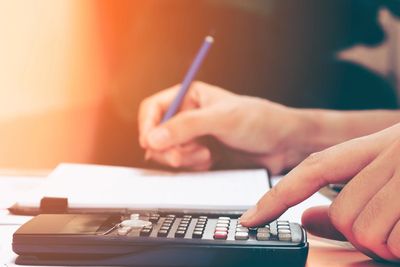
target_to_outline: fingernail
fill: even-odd
[[[242,222],[245,223],[249,222],[252,218],[253,217],[256,215],[257,211],[257,210],[256,206],[254,206],[248,210],[241,216],[240,220],[241,224]]]
[[[158,148],[162,146],[167,142],[170,137],[169,131],[165,128],[158,128],[153,130],[149,133],[148,140],[148,141],[153,148]]]

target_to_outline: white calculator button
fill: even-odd
[[[235,235],[235,239],[238,240],[247,240],[249,237],[248,232],[236,232]]]
[[[123,220],[120,225],[123,227],[141,228],[143,227],[152,225],[152,223],[148,221],[140,220]]]
[[[131,214],[130,217],[131,220],[139,220],[140,215],[136,213],[135,214]]]
[[[123,236],[127,235],[132,229],[131,227],[125,227],[127,226],[119,228],[118,227],[117,233],[118,231],[118,235]]]

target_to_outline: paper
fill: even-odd
[[[244,170],[179,173],[173,173],[132,168],[81,164],[60,164],[49,176],[44,184],[17,202],[23,207],[38,207],[42,197],[68,197],[69,208],[174,208],[196,210],[244,210],[255,204],[260,197],[269,189],[267,174],[265,170]]]
[[[4,175],[0,174],[0,209],[6,209],[12,205],[22,197],[25,195],[27,191],[30,191],[39,186],[43,182],[45,177],[32,176]]]

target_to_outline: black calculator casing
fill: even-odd
[[[12,248],[17,255],[16,264],[25,265],[102,266],[160,266],[164,267],[191,266],[195,267],[214,266],[305,266],[308,250],[308,244],[305,230],[299,224],[291,224],[292,229],[298,237],[298,242],[285,242],[274,240],[269,241],[247,240],[218,240],[195,238],[176,238],[172,236],[163,237],[149,236],[121,236],[115,235],[111,232],[121,220],[121,215],[100,214],[42,214],[34,218],[22,226],[14,233]],[[237,223],[237,218],[233,218],[233,222]],[[210,217],[210,222],[215,219]]]

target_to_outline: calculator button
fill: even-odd
[[[204,228],[200,227],[195,227],[194,229],[195,233],[196,231],[199,232],[203,232],[204,230]]]
[[[237,227],[236,230],[238,232],[249,232],[248,228],[244,227]]]
[[[290,230],[286,229],[279,229],[278,227],[278,234],[289,234],[292,232]]]
[[[218,223],[217,222],[216,227],[222,227],[229,228],[229,224],[223,223]]]
[[[227,232],[223,231],[218,231],[214,233],[214,239],[226,239],[227,237]]]
[[[149,236],[151,232],[151,229],[142,229],[140,232],[140,236]]]
[[[127,226],[119,228],[118,229],[117,231],[118,235],[123,236],[127,235],[132,229],[131,227]]]
[[[268,232],[269,233],[265,232],[258,232],[256,236],[256,239],[260,241],[268,241],[270,237],[270,233]]]
[[[186,232],[181,230],[179,230],[175,232],[175,237],[184,237]]]
[[[229,220],[232,218],[228,217],[219,217],[218,220]]]
[[[279,240],[282,241],[291,241],[291,234],[283,233],[279,233],[278,236]]]
[[[203,234],[203,231],[194,231],[192,235],[193,238],[201,238]]]
[[[246,240],[250,237],[249,236],[247,232],[236,232],[235,235],[235,239],[238,240]]]
[[[120,225],[124,227],[141,228],[148,225],[152,225],[152,223],[148,221],[141,220],[135,219],[137,220],[125,220],[120,223]]]
[[[135,214],[131,214],[130,217],[131,220],[139,220],[140,215],[136,213]]]
[[[178,226],[177,231],[185,231],[188,229],[185,227],[179,227]]]
[[[168,234],[168,230],[163,230],[161,229],[159,230],[157,235],[160,237],[166,237]]]
[[[229,225],[230,223],[230,221],[228,220],[218,220],[217,223],[224,223]]]
[[[228,233],[229,230],[226,228],[216,228],[214,232],[224,232]]]
[[[172,219],[176,218],[176,215],[170,214],[165,216],[167,217],[165,218],[174,218]]]
[[[189,219],[189,220],[193,217],[190,215],[184,215],[183,218],[185,219]]]
[[[264,227],[260,228],[259,227],[257,231],[258,233],[265,232],[270,233],[270,228]]]
[[[217,227],[216,226],[215,231],[228,231],[228,228],[226,227]]]
[[[163,230],[167,231],[171,228],[167,226],[163,226],[159,229],[162,230]]]
[[[206,223],[207,221],[207,219],[199,219],[198,218],[197,223]]]
[[[177,226],[180,227],[184,227],[186,228],[190,225],[188,223],[181,223]]]
[[[278,226],[283,225],[289,225],[289,222],[287,221],[277,221],[277,224]]]
[[[199,216],[198,219],[203,219],[207,220],[209,218],[206,216]]]
[[[290,230],[290,226],[288,225],[278,225],[278,231],[281,229],[285,229]]]
[[[149,217],[149,221],[153,223],[157,223],[159,221],[159,217],[155,217],[151,216],[153,217]]]

